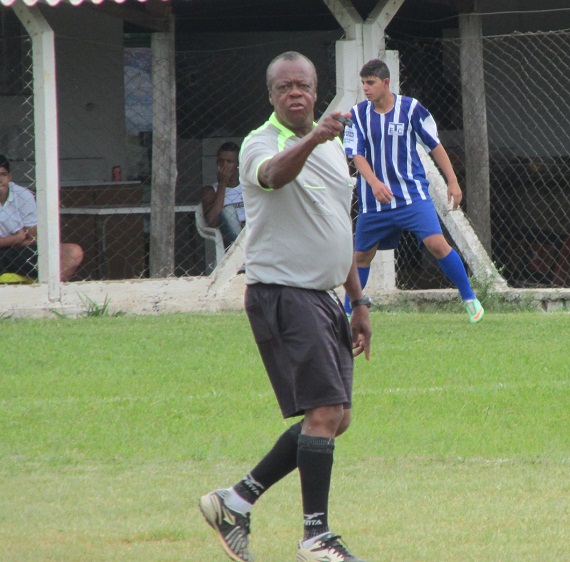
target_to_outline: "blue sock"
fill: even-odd
[[[357,268],[360,281],[362,289],[364,289],[367,283],[369,277],[370,271],[370,266],[366,267],[359,267]],[[350,303],[350,299],[347,293],[345,297],[344,307],[347,314],[352,314],[352,309]]]
[[[437,260],[444,274],[458,289],[463,301],[472,300],[476,298],[469,281],[465,267],[458,253],[453,249],[445,258]]]

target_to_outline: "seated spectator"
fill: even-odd
[[[232,142],[226,142],[220,146],[217,152],[217,182],[202,188],[201,199],[205,218],[209,226],[220,229],[226,250],[235,240],[245,225],[245,212],[242,193],[242,187],[239,181],[239,168],[238,164],[239,146]]]
[[[0,273],[13,273],[30,278],[37,278],[37,215],[35,198],[32,192],[12,182],[9,163],[5,156],[0,155]],[[66,243],[60,245],[60,277],[63,282],[71,278],[79,266],[83,258],[83,250],[79,245]]]

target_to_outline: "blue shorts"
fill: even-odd
[[[397,249],[402,232],[406,230],[414,233],[420,243],[429,236],[436,234],[443,234],[435,206],[431,200],[425,200],[403,207],[375,213],[358,214],[355,232],[355,250],[361,252],[367,251],[377,245],[379,250]]]

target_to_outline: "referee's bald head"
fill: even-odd
[[[317,74],[316,69],[313,63],[310,59],[298,52],[294,51],[287,51],[275,57],[268,66],[266,73],[266,82],[268,90],[270,90],[274,79],[274,66],[281,61],[289,61],[293,62],[303,60],[311,67],[313,76],[315,89],[317,85]]]

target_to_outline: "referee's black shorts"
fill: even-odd
[[[352,342],[349,324],[343,306],[333,291],[322,291],[259,283],[246,286],[245,307],[255,339],[284,418],[300,415],[307,410],[322,406],[341,405],[350,409],[352,400],[353,363]]]

